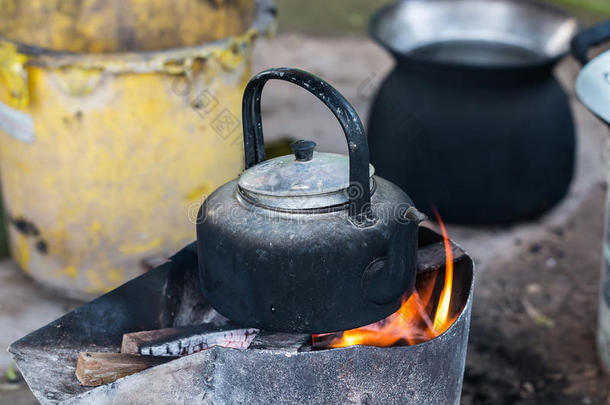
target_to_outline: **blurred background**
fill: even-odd
[[[367,23],[372,13],[379,8],[394,2],[383,0],[374,0],[368,1],[362,0],[346,1],[330,3],[316,0],[307,4],[291,0],[279,0],[275,3],[281,11],[278,15],[279,29],[280,33],[285,32],[299,32],[311,35],[365,35]],[[586,24],[591,24],[602,21],[610,15],[610,4],[603,0],[544,0],[543,2],[562,8],[578,18]]]
[[[208,64],[188,66],[193,82],[184,81],[171,59],[161,60],[159,71],[140,79],[126,75],[120,81],[100,71],[95,58],[83,62],[79,58],[38,55],[49,70],[28,71],[24,89],[19,50],[11,43],[28,43],[33,25],[20,28],[14,18],[20,7],[0,7],[1,37],[16,41],[0,41],[0,65],[5,84],[0,115],[1,124],[0,160],[10,249],[6,242],[0,268],[0,348],[97,296],[154,266],[194,237],[193,215],[206,195],[241,171],[241,129],[234,130],[242,89],[251,72],[278,66],[289,66],[311,71],[334,85],[356,108],[367,126],[375,96],[396,64],[392,56],[370,37],[366,28],[373,12],[392,2],[383,0],[302,1],[276,0],[278,33],[256,39],[252,53],[252,71],[236,52],[223,56],[222,66]],[[529,218],[471,223],[467,219],[448,225],[449,235],[472,254],[477,264],[477,281],[462,404],[610,404],[610,382],[595,351],[606,194],[604,147],[609,129],[577,101],[573,85],[582,66],[568,55],[554,67],[554,73],[568,97],[574,119],[576,141],[574,173],[562,197]],[[346,152],[336,119],[312,96],[286,84],[270,83],[262,105],[268,154],[289,154],[288,144],[295,139],[315,139],[321,151]],[[0,403],[27,404],[36,402],[6,352],[0,352]],[[583,29],[610,18],[609,0],[546,0],[575,18]],[[47,48],[97,49],[98,53],[121,49],[104,44],[63,44],[53,36],[62,30],[60,19],[43,34],[50,39]],[[243,31],[246,17],[231,9],[213,16],[224,28],[217,39]],[[197,45],[199,39],[187,30],[172,32],[173,21],[159,28],[159,39],[179,35]],[[128,56],[103,68],[135,72],[140,61]],[[100,169],[76,185],[70,177],[93,167]],[[24,112],[46,123],[42,131],[19,112]],[[48,97],[49,103],[63,106],[52,109],[39,107],[40,97]],[[134,185],[116,190],[113,181]],[[115,106],[99,115],[105,102]],[[154,100],[165,97],[173,101],[163,104]],[[168,39],[163,47],[176,46]],[[169,170],[168,163],[182,162]],[[56,200],[69,200],[67,207]],[[23,98],[29,86],[29,101]],[[201,174],[201,180],[186,181]]]

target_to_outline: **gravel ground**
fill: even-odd
[[[608,380],[597,363],[594,341],[605,191],[602,172],[601,149],[607,130],[574,101],[579,137],[579,160],[575,182],[567,198],[539,221],[503,228],[449,227],[450,236],[472,253],[477,263],[477,281],[463,399],[463,404],[609,404]],[[355,106],[366,123],[369,104],[376,88],[392,66],[392,58],[370,41],[356,37],[323,39],[292,34],[282,34],[278,39],[259,43],[255,56],[255,70],[281,65],[299,67],[318,74],[337,87]],[[295,87],[281,83],[270,83],[263,97],[265,131],[268,141],[283,145],[282,139],[309,138],[319,143],[319,150],[345,152],[344,138],[332,116],[314,97]],[[75,307],[77,303],[56,297],[40,289],[7,261],[0,262],[0,346],[6,347],[9,343]],[[0,404],[27,404],[35,402],[26,387],[0,382]],[[569,92],[578,67],[569,59],[560,66],[558,73]],[[0,369],[5,370],[11,365],[8,354],[0,353]]]

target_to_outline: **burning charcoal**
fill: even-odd
[[[163,357],[143,356],[130,354],[114,353],[80,352],[78,358],[76,370],[76,375],[81,385],[86,386],[97,386],[113,382],[120,378],[131,375],[154,366],[165,363],[174,359],[176,357]]]
[[[215,346],[220,346],[241,349],[247,349],[259,331],[253,328],[240,328],[230,324],[220,327],[209,324],[174,328],[170,328],[125,334],[123,338],[121,353],[127,353],[157,356],[179,356],[188,355]]]

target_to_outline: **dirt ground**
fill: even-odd
[[[577,173],[572,189],[564,201],[538,221],[502,228],[449,227],[449,234],[473,255],[477,264],[475,296],[462,404],[610,404],[610,379],[600,370],[595,351],[595,335],[605,192],[600,151],[607,134],[604,128],[574,100],[573,105],[579,132]],[[298,67],[315,72],[336,86],[353,103],[365,122],[374,90],[392,66],[392,59],[373,43],[362,38],[319,38],[293,34],[282,34],[275,41],[258,44],[254,70],[281,65]],[[266,135],[269,141],[300,138],[314,139],[326,151],[344,151],[343,138],[332,116],[309,94],[281,83],[271,83],[264,93],[263,108]],[[0,263],[0,346],[4,346],[78,305],[43,291],[19,272],[9,260]],[[11,384],[3,380],[0,384],[0,404],[29,404],[36,402],[23,384]],[[567,59],[557,72],[569,93],[578,67]],[[11,366],[8,354],[0,354],[0,369],[5,370]]]
[[[564,225],[545,230],[543,239],[523,241],[515,238],[515,258],[494,263],[483,272],[478,273],[463,393],[463,404],[610,404],[608,393],[610,382],[599,366],[595,350],[595,335],[599,273],[601,254],[600,246],[605,188],[600,183],[583,203],[577,214]]]

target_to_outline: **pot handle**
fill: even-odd
[[[283,67],[266,70],[253,77],[247,85],[244,93],[242,105],[242,112],[245,158],[245,165],[247,169],[265,160],[264,141],[261,116],[261,97],[263,88],[266,82],[272,79],[287,81],[305,89],[322,101],[332,112],[339,122],[344,132],[347,141],[349,153],[349,179],[350,185],[348,191],[350,216],[356,223],[361,224],[367,223],[372,217],[370,204],[369,151],[366,135],[360,119],[352,105],[334,88],[326,82],[316,76],[301,70]]]
[[[599,45],[606,41],[610,40],[610,21],[607,21],[587,29],[586,29],[575,35],[571,42],[571,51],[574,57],[583,65],[587,64],[589,62],[588,53],[589,49],[594,46]]]

